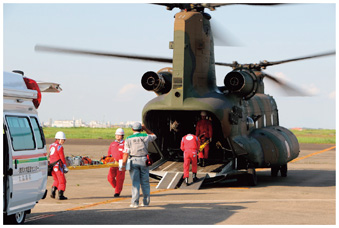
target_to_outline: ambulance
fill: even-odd
[[[41,101],[41,92],[61,92],[60,84],[52,83],[41,83],[41,86],[34,80],[24,76],[23,72],[17,70],[13,72],[4,72],[3,75],[3,212],[4,224],[23,224],[25,220],[26,214],[29,214],[38,201],[45,198],[47,194],[46,183],[47,185],[47,168],[48,164],[46,148],[46,142],[42,128],[39,119],[37,110]]]

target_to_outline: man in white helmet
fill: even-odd
[[[111,143],[108,152],[108,156],[112,156],[117,163],[119,160],[123,158],[124,142],[125,144],[124,137],[124,131],[122,128],[118,128],[115,133],[115,141]],[[115,187],[115,192],[114,197],[119,197],[122,190],[125,177],[125,169],[124,171],[120,171],[118,167],[111,167],[109,170],[107,178],[109,183],[111,184],[114,189]]]
[[[56,192],[57,189],[58,191],[58,198],[56,199],[63,200],[67,200],[67,197],[64,196],[64,192],[66,187],[66,181],[65,176],[64,174],[68,172],[68,169],[66,165],[66,162],[64,154],[64,150],[62,145],[66,141],[66,137],[64,133],[65,132],[60,131],[56,133],[55,138],[56,139],[54,143],[50,145],[49,152],[50,165],[54,166],[53,167],[52,174],[54,180],[50,197],[55,198]]]

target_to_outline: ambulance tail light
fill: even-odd
[[[41,102],[41,92],[39,87],[36,81],[33,80],[26,77],[23,77],[23,78],[28,89],[35,90],[37,91],[37,98],[35,99],[33,99],[33,103],[36,109],[38,109],[39,106]]]

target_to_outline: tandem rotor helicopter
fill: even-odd
[[[169,10],[179,8],[180,12],[176,13],[174,25],[174,40],[170,43],[170,47],[173,51],[173,58],[162,58],[90,51],[38,45],[34,48],[38,51],[125,58],[166,63],[173,63],[172,68],[164,68],[156,72],[148,71],[142,76],[141,83],[144,89],[155,92],[157,96],[145,105],[142,112],[142,122],[157,135],[156,143],[150,145],[151,156],[155,162],[150,168],[151,177],[161,179],[158,188],[173,188],[180,187],[180,175],[183,171],[182,154],[180,147],[181,138],[188,133],[195,133],[195,126],[199,118],[201,111],[205,111],[212,123],[213,135],[209,144],[210,147],[208,165],[198,169],[199,184],[195,185],[199,188],[203,184],[208,184],[226,181],[244,172],[250,185],[257,185],[256,168],[271,168],[271,176],[287,176],[287,163],[298,157],[300,149],[296,136],[289,130],[279,125],[279,116],[276,102],[272,96],[265,94],[264,87],[264,78],[269,79],[293,93],[301,93],[261,70],[269,66],[296,61],[327,56],[336,54],[333,52],[272,62],[266,61],[252,64],[228,63],[216,62],[214,58],[214,43],[210,21],[212,17],[204,9],[213,10],[218,7],[230,4],[211,4],[157,4],[164,6]],[[224,79],[224,86],[216,86],[215,65],[231,67],[232,71],[227,74]],[[274,4],[254,4],[248,5],[276,5]]]

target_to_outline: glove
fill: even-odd
[[[68,169],[66,165],[64,163],[63,167],[64,169],[64,173],[68,173],[69,170]]]

